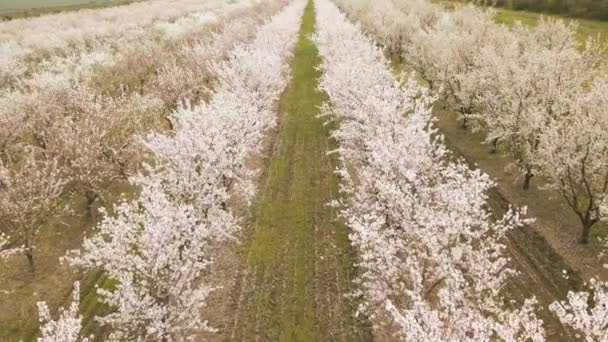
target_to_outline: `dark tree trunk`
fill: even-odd
[[[465,129],[465,131],[468,127],[468,119],[466,115],[464,115],[462,121],[461,120],[461,125],[462,129]]]
[[[530,186],[530,182],[533,176],[534,175],[530,172],[529,172],[524,176],[524,180],[523,187],[522,185],[523,190],[528,190]]]
[[[119,175],[121,180],[128,180],[127,166],[127,162],[120,162],[119,165]]]
[[[24,252],[26,257],[27,258],[30,271],[33,273],[35,272],[35,267],[33,255],[33,248],[31,247],[27,247]]]
[[[169,127],[170,132],[171,131],[174,131],[175,129],[174,125],[171,119],[167,116],[165,116],[164,120],[166,121]]]
[[[583,221],[581,234],[579,242],[582,244],[588,244],[589,242],[589,238],[592,226],[593,226],[593,223],[589,222],[584,222]]]
[[[493,154],[496,153],[497,149],[498,142],[498,138],[496,138],[492,140],[491,149],[491,151],[489,151]]]
[[[85,193],[86,200],[87,202],[88,216],[92,218],[94,215],[94,208],[93,206],[95,202],[99,197],[97,193],[93,191],[87,190]]]

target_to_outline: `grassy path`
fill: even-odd
[[[369,340],[368,329],[352,317],[357,305],[343,295],[349,293],[353,274],[353,254],[350,248],[347,229],[337,218],[337,213],[325,204],[338,197],[338,180],[334,174],[336,160],[326,153],[335,147],[329,138],[330,127],[324,126],[323,119],[316,118],[318,107],[328,98],[317,90],[319,73],[315,68],[320,62],[317,49],[308,37],[315,31],[315,16],[312,2],[308,2],[291,66],[291,81],[279,102],[280,122],[260,194],[254,212],[254,220],[251,235],[245,245],[245,265],[235,303],[237,312],[228,339],[234,340],[285,341],[346,341]]]

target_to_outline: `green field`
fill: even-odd
[[[584,42],[589,37],[599,37],[604,42],[608,41],[608,21],[593,20],[574,18],[558,15],[506,9],[502,8],[492,8],[495,12],[494,21],[499,24],[503,24],[511,27],[518,21],[527,26],[535,26],[542,16],[560,19],[568,22],[572,21],[578,24],[577,36],[580,42]],[[462,3],[450,0],[437,0],[433,2],[443,5],[446,9],[452,9],[458,6],[462,6]]]
[[[0,2],[0,12],[22,10],[26,10],[38,8],[79,5],[85,4],[98,3],[104,3],[113,2],[106,0],[102,1],[80,0],[5,0]]]
[[[582,19],[576,19],[555,15],[543,15],[545,16],[557,18],[567,21],[575,21],[578,25],[578,35],[579,41],[585,41],[589,36],[594,37],[600,36],[603,41],[608,41],[608,21],[602,21]],[[495,22],[511,26],[517,21],[519,21],[524,24],[532,26],[536,25],[540,18],[543,14],[529,12],[504,9],[496,9]]]
[[[471,3],[479,5],[490,5],[501,8],[520,11],[525,11],[539,13],[547,13],[574,18],[580,18],[598,20],[608,20],[608,0],[456,0],[460,2]]]
[[[0,2],[0,21],[37,16],[62,12],[73,11],[84,9],[92,9],[125,5],[133,2],[146,0],[4,0]]]

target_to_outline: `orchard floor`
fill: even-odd
[[[20,254],[3,261],[0,265],[0,274],[2,281],[0,285],[0,342],[27,341],[35,341],[39,333],[39,326],[36,302],[45,300],[53,310],[59,307],[64,307],[70,303],[73,282],[79,279],[81,292],[80,299],[80,311],[83,316],[83,329],[85,335],[92,334],[99,336],[102,332],[94,321],[94,315],[104,315],[107,311],[107,307],[97,301],[96,287],[107,288],[112,285],[112,281],[100,272],[83,273],[62,263],[60,259],[67,251],[80,248],[85,236],[91,232],[99,218],[97,209],[101,203],[95,203],[93,211],[88,208],[83,198],[77,196],[73,199],[65,199],[73,214],[48,220],[49,228],[43,230],[38,240],[34,254],[35,272],[30,271],[26,258]],[[118,182],[109,187],[106,196],[107,203],[114,203],[121,199],[131,199],[135,193],[134,189],[124,183]]]
[[[287,341],[359,341],[372,339],[366,322],[355,318],[357,303],[345,296],[350,292],[354,275],[354,252],[350,246],[347,227],[338,219],[336,210],[327,206],[328,202],[337,198],[339,181],[334,173],[336,158],[326,153],[336,147],[329,137],[331,127],[324,125],[324,119],[318,118],[319,106],[328,98],[317,90],[320,73],[315,68],[320,62],[317,49],[308,37],[316,30],[314,9],[311,1],[306,8],[291,67],[291,80],[279,103],[279,127],[271,147],[257,202],[254,206],[252,224],[243,244],[242,258],[244,265],[236,284],[231,305],[235,313],[233,320],[221,334],[225,340]]]

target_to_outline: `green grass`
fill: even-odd
[[[329,137],[331,127],[324,125],[324,120],[316,117],[320,105],[328,98],[317,90],[320,73],[315,68],[320,62],[317,49],[308,37],[315,29],[314,8],[310,1],[305,12],[292,63],[291,80],[279,103],[280,119],[279,130],[275,138],[259,200],[255,207],[253,229],[244,253],[247,277],[243,282],[242,299],[231,340],[296,341],[346,341],[369,340],[368,329],[353,319],[356,304],[344,296],[350,289],[353,272],[354,254],[350,247],[347,228],[338,220],[336,211],[325,204],[338,197],[338,180],[334,173],[336,159],[325,152],[336,147]]]
[[[513,26],[518,20],[523,24],[530,26],[535,26],[538,22],[541,16],[551,17],[561,19],[565,21],[572,21],[577,23],[578,25],[577,37],[580,42],[584,42],[589,36],[594,38],[599,35],[601,40],[605,43],[608,39],[608,21],[601,21],[582,19],[576,19],[557,15],[533,13],[534,12],[519,11],[504,9],[496,9],[496,14],[494,17],[495,22],[509,26]]]
[[[95,317],[105,316],[111,312],[111,307],[101,302],[96,289],[101,288],[107,290],[113,290],[118,282],[106,276],[101,270],[97,270],[88,273],[81,282],[80,313],[83,317],[82,324],[82,336],[88,336],[93,335],[98,338],[102,338],[107,332],[104,328],[100,327],[95,320]]]
[[[0,21],[4,21],[23,18],[40,16],[50,14],[54,14],[64,12],[76,11],[84,9],[95,9],[120,6],[146,0],[125,0],[103,1],[65,0],[47,1],[43,2],[39,0],[22,1],[10,0],[8,2],[0,4]]]
[[[100,3],[104,2],[107,3],[112,1],[101,1],[79,0],[3,0],[0,4],[0,11],[10,9],[23,9],[23,10],[35,8],[51,7],[60,6],[66,6],[81,5],[93,3]]]
[[[578,23],[577,37],[579,42],[584,42],[589,36],[594,38],[599,35],[602,42],[608,42],[608,21],[603,21],[574,18],[553,14],[546,14],[524,11],[519,11],[501,8],[492,8],[495,12],[494,21],[499,24],[503,24],[509,27],[511,27],[518,21],[527,26],[536,26],[541,16],[556,18],[566,21],[572,21]],[[433,2],[443,5],[447,9],[453,9],[464,4],[456,1],[444,0],[437,0]]]

